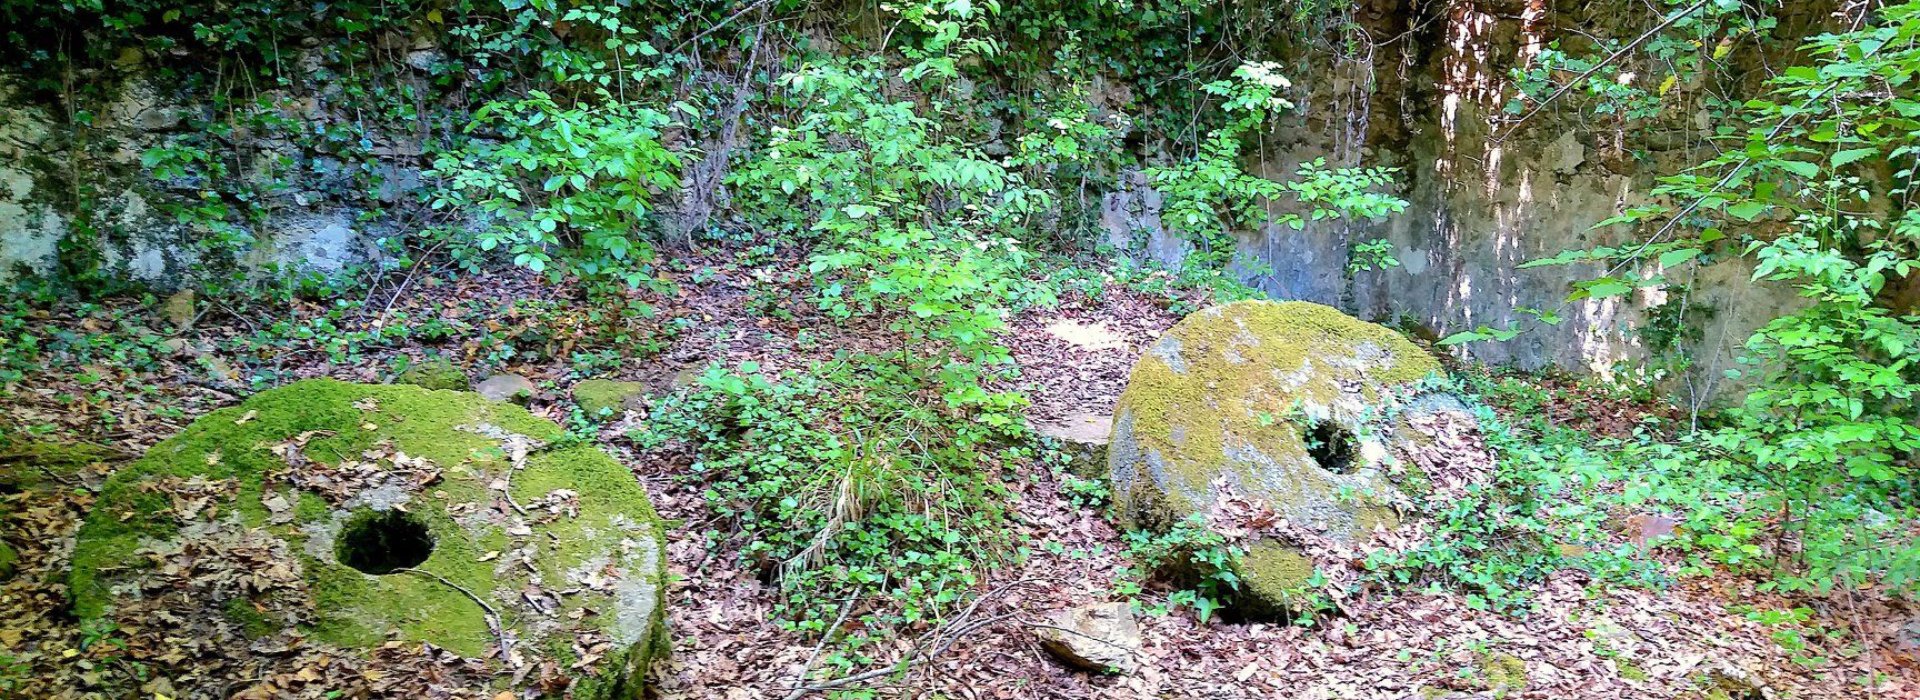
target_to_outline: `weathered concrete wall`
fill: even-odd
[[[161,181],[147,175],[141,154],[183,133],[201,105],[140,77],[125,81],[109,104],[95,108],[91,122],[78,127],[53,112],[56,107],[22,100],[4,76],[0,76],[0,283],[24,274],[49,275],[60,266],[62,242],[78,234],[97,247],[98,263],[106,274],[168,291],[205,272],[200,266],[205,229],[185,223],[166,206],[192,202],[211,188],[193,176]],[[392,234],[391,225],[361,222],[362,205],[323,193],[348,190],[337,182],[325,187],[317,181],[337,176],[346,166],[279,140],[241,135],[226,140],[218,156],[246,170],[238,176],[260,184],[273,180],[258,208],[259,221],[230,222],[255,240],[250,247],[233,252],[241,271],[331,274],[378,259],[377,237]],[[378,198],[390,202],[411,194],[419,180],[418,143],[410,145],[415,163],[390,166]],[[318,103],[308,100],[316,114],[300,115],[324,122]]]
[[[1630,241],[1636,233],[1591,226],[1641,202],[1659,174],[1676,172],[1697,160],[1708,129],[1699,84],[1681,84],[1670,99],[1676,106],[1652,126],[1588,117],[1566,104],[1513,129],[1502,107],[1515,93],[1509,77],[1551,39],[1585,34],[1630,39],[1658,18],[1644,7],[1558,0],[1364,0],[1353,18],[1374,46],[1365,60],[1332,61],[1333,47],[1310,44],[1282,49],[1284,71],[1299,83],[1289,97],[1300,106],[1250,147],[1249,169],[1276,179],[1288,179],[1305,160],[1397,167],[1408,211],[1379,222],[1314,222],[1301,231],[1275,226],[1239,234],[1244,279],[1278,298],[1323,302],[1373,320],[1418,326],[1443,335],[1484,325],[1531,324],[1535,329],[1510,342],[1476,344],[1463,350],[1479,360],[1534,369],[1551,366],[1594,372],[1644,355],[1643,343],[1632,330],[1659,295],[1563,304],[1569,280],[1598,270],[1579,266],[1520,270],[1518,264],[1565,250]],[[88,132],[97,140],[76,152],[71,131],[48,108],[18,105],[0,84],[0,280],[21,269],[43,273],[54,269],[61,238],[76,225],[73,171],[96,175],[86,219],[99,233],[110,271],[162,287],[178,284],[195,268],[197,232],[172,220],[159,204],[196,193],[196,182],[152,182],[139,166],[140,152],[185,129],[181,101],[135,79]],[[423,135],[375,136],[377,160],[355,164],[268,137],[230,141],[229,147],[295,164],[248,229],[259,241],[237,261],[254,269],[285,268],[332,274],[378,258],[374,240],[400,231],[406,224],[364,215],[373,208],[415,200],[424,163]],[[1690,301],[1710,307],[1695,355],[1699,393],[1708,393],[1752,329],[1794,298],[1790,291],[1747,283],[1748,272],[1736,261],[1705,270]],[[1107,242],[1162,265],[1177,266],[1191,246],[1159,222],[1160,196],[1136,173],[1120,173],[1116,189],[1090,197]],[[712,172],[693,171],[687,180],[707,185],[673,211],[694,221],[679,227],[684,239],[726,201],[713,160],[692,159]],[[318,125],[343,119],[340,99],[321,92],[273,97],[297,123]],[[1378,238],[1390,240],[1401,267],[1356,273],[1348,269],[1353,245]],[[1099,109],[1126,110],[1128,86],[1103,80],[1091,87]],[[352,202],[338,197],[354,186],[350,170],[377,168],[378,193]],[[1789,47],[1825,10],[1799,7],[1800,25],[1783,21],[1777,44]],[[418,72],[445,58],[416,38],[406,62]],[[1525,308],[1556,310],[1566,320],[1556,327],[1530,323]],[[990,119],[986,139],[1001,139],[1002,124]]]
[[[1552,37],[1567,37],[1573,28],[1631,40],[1652,15],[1643,10],[1623,11],[1612,3],[1452,1],[1433,5],[1377,2],[1356,17],[1374,36],[1401,37],[1374,50],[1370,62],[1331,62],[1315,47],[1306,47],[1285,69],[1303,81],[1291,97],[1301,107],[1262,138],[1248,170],[1277,179],[1290,179],[1301,162],[1323,157],[1333,164],[1400,167],[1398,194],[1410,202],[1407,212],[1372,222],[1310,221],[1302,231],[1277,225],[1240,233],[1240,255],[1251,261],[1241,278],[1275,297],[1328,303],[1370,320],[1422,327],[1439,337],[1485,325],[1501,329],[1513,323],[1533,329],[1511,341],[1475,343],[1461,349],[1473,359],[1528,369],[1551,367],[1599,373],[1647,355],[1635,328],[1665,295],[1644,290],[1628,297],[1566,303],[1570,281],[1603,274],[1595,264],[1518,269],[1519,264],[1561,252],[1639,240],[1640,232],[1593,226],[1647,200],[1656,178],[1699,162],[1711,126],[1693,85],[1681,84],[1669,98],[1677,107],[1654,122],[1623,130],[1616,120],[1582,117],[1571,104],[1548,110],[1515,128],[1503,107],[1516,93],[1508,77]],[[1690,303],[1705,306],[1692,376],[1673,378],[1670,388],[1686,400],[1698,400],[1717,392],[1750,332],[1798,300],[1790,289],[1749,281],[1751,268],[1735,259],[1698,272]],[[1401,267],[1355,273],[1347,270],[1354,244],[1379,238],[1389,240]],[[1133,217],[1107,217],[1131,227],[1157,224],[1153,193],[1132,192]],[[1779,46],[1792,46],[1795,33],[1826,13],[1802,7],[1799,24],[1783,20]],[[1565,320],[1557,326],[1534,323],[1525,309],[1555,310]],[[1164,263],[1173,247],[1162,242],[1143,256]],[[1166,234],[1155,230],[1143,238],[1160,241]]]

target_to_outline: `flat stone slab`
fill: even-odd
[[[1142,638],[1138,624],[1128,604],[1123,601],[1085,605],[1055,612],[1047,618],[1048,625],[1036,629],[1035,633],[1044,648],[1068,665],[1082,670],[1106,674],[1129,674],[1138,667]]]
[[[524,403],[540,392],[537,386],[527,378],[512,374],[497,374],[488,377],[474,384],[473,390],[490,401]]]
[[[1072,460],[1071,472],[1090,479],[1106,469],[1107,451],[1113,422],[1113,415],[1081,410],[1058,418],[1036,421],[1032,426],[1035,431],[1058,442]]]
[[[1127,343],[1124,337],[1108,328],[1104,322],[1086,322],[1078,320],[1061,318],[1050,322],[1045,329],[1047,333],[1080,349],[1090,352],[1126,348]]]

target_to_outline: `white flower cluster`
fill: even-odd
[[[998,245],[1004,246],[1009,253],[1019,252],[1018,241],[1012,238],[1002,238],[997,241],[989,238],[982,238],[974,241],[974,247],[982,251],[986,251]]]
[[[1276,90],[1289,88],[1293,85],[1285,76],[1279,73],[1280,63],[1268,61],[1261,62],[1250,62],[1242,64],[1236,72],[1240,77]]]

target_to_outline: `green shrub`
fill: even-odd
[[[1681,544],[1709,563],[1768,568],[1777,576],[1772,586],[1820,590],[1882,581],[1906,592],[1920,587],[1920,545],[1906,528],[1918,511],[1910,456],[1920,449],[1920,318],[1892,305],[1894,283],[1920,269],[1920,215],[1909,208],[1915,173],[1906,164],[1920,138],[1920,97],[1913,88],[1920,65],[1920,2],[1884,6],[1875,22],[1854,31],[1811,37],[1802,46],[1812,64],[1790,67],[1768,81],[1768,93],[1748,101],[1714,133],[1726,146],[1707,162],[1661,179],[1654,192],[1664,204],[1635,208],[1597,226],[1644,225],[1652,229],[1640,243],[1562,253],[1524,266],[1603,263],[1607,275],[1574,283],[1568,301],[1624,297],[1638,290],[1687,286],[1687,269],[1744,256],[1753,264],[1752,277],[1795,288],[1805,303],[1778,307],[1777,315],[1748,339],[1743,371],[1729,372],[1753,380],[1743,402],[1673,439],[1647,434],[1614,445],[1613,473],[1634,505],[1672,509],[1686,516]],[[1519,331],[1482,329],[1450,337],[1456,342],[1510,337]]]
[[[689,476],[704,484],[707,502],[745,542],[743,553],[782,590],[781,617],[799,629],[822,633],[844,604],[885,620],[912,622],[939,616],[971,591],[983,569],[1005,559],[1011,550],[1005,528],[1007,494],[994,464],[996,447],[1015,437],[1009,430],[1014,406],[993,415],[977,411],[959,412],[936,400],[937,386],[891,357],[851,357],[806,373],[790,372],[772,381],[749,362],[733,372],[710,367],[692,392],[666,401],[636,438],[649,447],[673,438],[691,443],[700,455]]]
[[[1256,227],[1272,220],[1267,204],[1292,199],[1305,207],[1307,215],[1288,213],[1276,220],[1298,231],[1307,222],[1346,216],[1370,218],[1404,211],[1407,201],[1373,190],[1392,184],[1393,168],[1328,168],[1323,158],[1300,164],[1295,181],[1268,180],[1245,172],[1241,165],[1241,139],[1280,112],[1294,107],[1281,93],[1292,84],[1278,72],[1277,63],[1246,63],[1235,69],[1231,79],[1207,83],[1201,90],[1222,100],[1219,108],[1228,120],[1225,125],[1208,133],[1192,158],[1172,165],[1152,168],[1146,172],[1166,199],[1162,219],[1170,228],[1186,234],[1197,250],[1193,262],[1203,269],[1219,270],[1234,262],[1235,241],[1230,231]],[[1368,261],[1379,261],[1385,255],[1377,242],[1363,251]]]
[[[1206,622],[1229,601],[1239,588],[1240,580],[1233,570],[1237,561],[1247,553],[1245,547],[1229,541],[1225,536],[1211,529],[1204,515],[1194,514],[1161,533],[1142,530],[1129,531],[1125,535],[1133,565],[1122,573],[1117,592],[1125,597],[1141,593],[1143,581],[1138,578],[1141,572],[1151,575],[1170,575],[1180,586],[1167,597],[1167,608],[1154,609],[1149,612],[1164,613],[1169,608],[1184,606],[1193,608],[1201,622]]]
[[[910,344],[921,348],[920,363],[945,377],[951,401],[964,403],[989,399],[977,386],[980,370],[1009,360],[991,334],[1002,326],[1007,304],[1028,285],[1023,278],[1030,257],[1018,239],[1025,231],[1025,220],[1049,200],[974,146],[946,134],[931,116],[948,108],[938,101],[932,111],[907,99],[889,99],[881,90],[893,73],[878,61],[825,59],[801,66],[781,80],[797,100],[792,126],[776,129],[760,154],[737,170],[729,181],[739,189],[737,203],[765,228],[795,231],[814,244],[808,268],[815,276],[819,305],[833,316],[878,315],[889,318]]]
[[[597,102],[564,105],[537,89],[521,100],[489,103],[476,111],[467,132],[478,135],[462,149],[439,156],[428,175],[445,181],[430,203],[433,208],[477,213],[483,217],[480,231],[470,240],[456,233],[455,257],[475,271],[483,253],[502,249],[514,263],[557,279],[563,275],[622,280],[637,288],[648,277],[646,264],[653,259],[653,245],[646,235],[652,199],[657,192],[676,187],[681,156],[662,146],[659,132],[671,122],[664,113],[618,100],[602,91]]]

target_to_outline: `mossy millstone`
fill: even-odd
[[[1393,526],[1398,518],[1387,504],[1397,491],[1384,466],[1393,432],[1375,426],[1399,402],[1413,398],[1418,381],[1441,370],[1436,360],[1393,330],[1350,317],[1330,307],[1304,302],[1243,301],[1197,312],[1174,326],[1138,361],[1119,400],[1108,461],[1117,515],[1129,527],[1163,528],[1191,515],[1210,513],[1224,483],[1241,496],[1262,501],[1286,522],[1349,542],[1380,525]],[[1237,572],[1243,581],[1239,607],[1253,613],[1282,610],[1312,576],[1314,565],[1301,551],[1280,539],[1260,538],[1250,542]]]
[[[311,379],[262,393],[240,405],[210,413],[111,478],[78,536],[70,581],[78,617],[89,622],[141,607],[156,555],[231,541],[267,542],[266,551],[284,552],[261,568],[284,567],[293,583],[262,593],[258,585],[216,587],[186,598],[205,609],[160,611],[188,619],[209,609],[222,611],[250,635],[291,632],[350,651],[370,649],[389,639],[428,643],[472,659],[488,656],[496,687],[514,684],[514,665],[576,670],[568,698],[639,698],[650,657],[663,646],[664,528],[631,472],[592,445],[554,443],[564,432],[516,406],[486,401],[474,393]],[[505,641],[512,653],[491,655]]]

